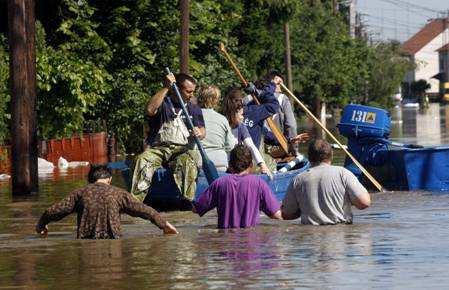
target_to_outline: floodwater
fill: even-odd
[[[448,288],[449,276],[446,272],[449,267],[449,194],[434,194],[427,192],[395,192],[374,194],[372,207],[363,211],[354,210],[354,224],[334,226],[303,226],[294,221],[277,222],[263,217],[258,228],[222,232],[215,230],[216,214],[212,212],[202,219],[189,212],[163,213],[181,232],[175,236],[165,236],[149,222],[128,217],[123,218],[124,237],[120,240],[91,241],[74,239],[75,217],[71,216],[49,226],[49,238],[43,239],[34,234],[35,223],[45,208],[63,197],[74,188],[84,185],[85,167],[54,175],[41,176],[39,195],[26,198],[11,198],[9,183],[0,183],[0,289],[144,289],[155,288],[170,289],[280,288],[285,289],[300,288],[337,289],[402,288],[413,289]],[[406,143],[437,144],[447,142],[448,108],[436,108],[434,104],[425,115],[413,110],[393,111],[393,140]],[[121,185],[121,178],[117,175],[114,183]]]

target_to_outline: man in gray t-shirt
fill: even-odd
[[[308,157],[313,166],[308,170],[293,178],[288,188],[282,204],[282,217],[287,220],[295,219],[301,217],[301,224],[324,225],[342,223],[352,223],[352,216],[351,205],[355,206],[359,209],[364,209],[370,206],[371,201],[370,196],[366,189],[351,172],[343,167],[331,165],[332,157],[332,149],[329,143],[321,139],[317,139],[310,143],[308,151]]]

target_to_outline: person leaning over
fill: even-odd
[[[166,234],[178,234],[177,230],[169,222],[165,221],[157,211],[141,202],[130,193],[117,187],[110,185],[112,178],[110,169],[105,165],[92,165],[88,175],[88,185],[74,191],[61,201],[48,208],[41,217],[36,226],[36,232],[46,236],[48,231],[47,223],[60,220],[71,213],[77,213],[77,238],[84,239],[118,239],[121,235],[121,229],[120,214],[125,213],[134,217],[139,217],[150,221],[162,230]]]
[[[370,206],[371,202],[370,196],[366,189],[350,171],[343,167],[331,165],[333,155],[331,145],[323,139],[318,139],[311,142],[308,149],[308,156],[309,160],[312,164],[312,168],[295,176],[290,183],[282,203],[282,217],[287,220],[299,218],[302,224],[325,225],[343,223],[352,224],[353,217],[351,209],[351,204],[360,209],[364,209]]]
[[[137,157],[133,176],[131,192],[143,201],[149,188],[150,188],[154,172],[164,164],[167,163],[173,173],[175,182],[180,192],[185,199],[192,200],[194,196],[196,188],[196,180],[200,161],[199,154],[194,141],[193,134],[202,140],[205,136],[205,128],[203,116],[200,108],[190,102],[196,87],[196,80],[186,74],[180,73],[175,77],[171,74],[167,75],[168,82],[165,87],[160,90],[149,100],[146,108],[146,112],[150,131],[146,142],[148,146],[144,152]],[[186,104],[187,109],[195,127],[191,133],[186,126],[187,120],[175,93],[170,90],[171,84],[176,82],[182,96]]]
[[[201,108],[203,114],[206,131],[206,137],[201,141],[209,158],[220,171],[226,171],[228,164],[228,154],[236,144],[236,140],[232,132],[228,121],[225,116],[215,111],[220,100],[220,90],[214,85],[200,87],[198,95],[198,102]]]
[[[252,166],[252,156],[249,148],[244,145],[238,145],[230,152],[229,169],[232,173],[221,177],[216,180],[201,194],[196,202],[194,202],[193,211],[202,216],[212,209],[217,208],[218,218],[218,228],[222,229],[231,228],[243,228],[256,226],[259,222],[260,211],[262,211],[268,216],[273,219],[282,219],[280,209],[280,205],[267,183],[259,177],[250,174]]]

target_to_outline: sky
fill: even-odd
[[[362,14],[362,22],[368,26],[368,30],[374,41],[381,40],[395,39],[403,42],[410,38],[424,26],[429,19],[443,16],[440,12],[448,13],[449,7],[449,0],[356,0],[356,10]]]

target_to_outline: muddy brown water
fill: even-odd
[[[373,194],[373,204],[369,209],[362,211],[354,210],[354,224],[316,227],[299,225],[296,221],[277,222],[262,216],[260,226],[256,228],[223,232],[215,229],[216,215],[213,211],[202,218],[188,212],[163,213],[181,232],[176,236],[165,236],[150,222],[123,216],[123,239],[113,241],[74,240],[75,217],[71,216],[49,225],[50,233],[47,239],[38,238],[34,233],[35,223],[44,209],[84,183],[85,168],[41,176],[39,195],[25,198],[11,198],[9,182],[0,183],[0,289],[176,289],[275,288],[347,288],[362,289],[373,288],[440,289],[449,287],[449,276],[446,272],[449,267],[449,194],[422,192],[394,192]],[[415,110],[413,114],[402,110],[402,122],[393,122],[393,136],[396,141],[424,144],[448,143],[446,131],[446,108],[431,108],[431,112],[422,116]],[[426,117],[430,123],[439,122],[440,126],[427,126],[424,133],[419,128]],[[117,174],[114,182],[121,187],[122,181]],[[342,155],[337,153],[337,162],[341,163]],[[433,127],[439,127],[439,131],[432,133]]]

